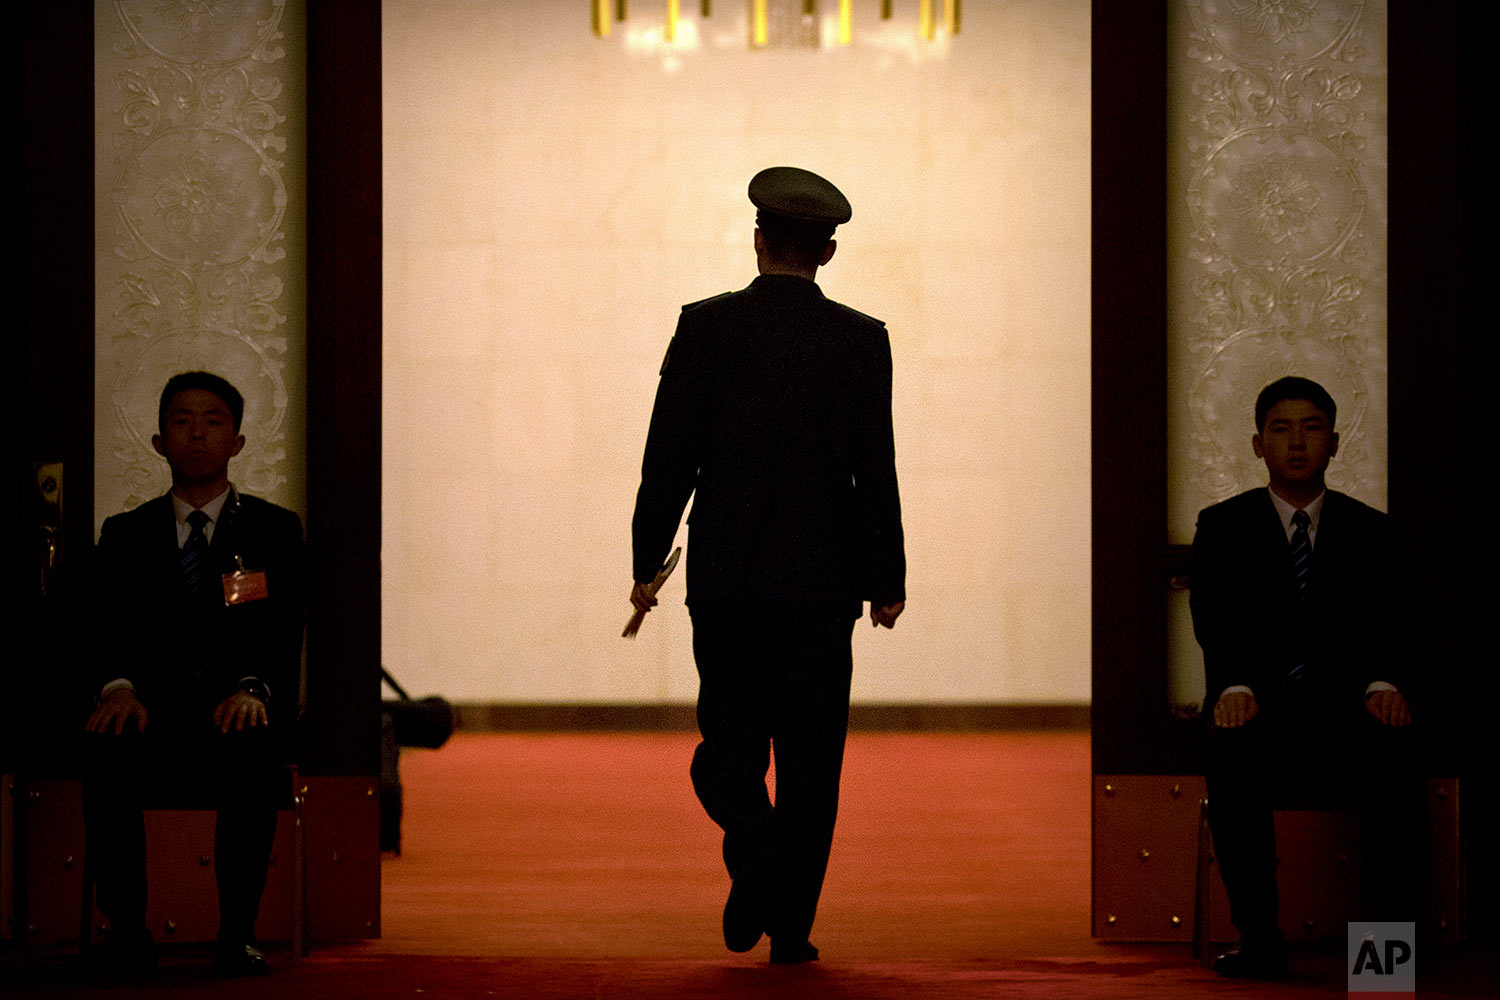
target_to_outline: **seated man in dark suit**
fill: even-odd
[[[1322,387],[1306,378],[1286,377],[1267,386],[1257,398],[1253,450],[1269,469],[1270,487],[1253,489],[1201,511],[1194,542],[1191,602],[1195,632],[1204,652],[1207,686],[1205,705],[1214,705],[1206,733],[1209,816],[1216,854],[1242,943],[1214,961],[1215,970],[1229,977],[1274,977],[1286,973],[1286,946],[1279,930],[1273,804],[1307,797],[1319,802],[1341,794],[1364,812],[1375,920],[1416,920],[1417,827],[1422,793],[1413,744],[1400,643],[1397,557],[1386,515],[1325,486],[1325,472],[1338,447],[1335,403]]]
[[[214,854],[221,916],[214,968],[221,976],[264,975],[270,968],[252,940],[275,828],[280,734],[295,715],[303,626],[303,537],[297,514],[239,491],[228,480],[228,463],[246,444],[239,430],[244,407],[240,392],[218,375],[192,371],[172,377],[161,394],[155,448],[170,464],[171,492],[104,521],[96,554],[99,703],[86,724],[89,744],[84,799],[88,864],[96,876],[99,908],[110,918],[111,931],[98,955],[106,971],[142,972],[155,966],[154,944],[147,928],[143,788],[159,775],[212,788],[219,805]]]

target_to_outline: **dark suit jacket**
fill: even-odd
[[[814,282],[793,275],[761,275],[746,289],[685,306],[663,367],[648,437],[633,522],[635,580],[650,581],[665,558],[689,496],[696,494],[689,520],[687,601],[766,601],[807,606],[855,606],[863,599],[883,605],[904,599],[905,562],[891,420],[892,366],[889,339],[881,322],[826,299]]]
[[[1211,707],[1226,686],[1248,684],[1261,704],[1275,704],[1286,689],[1282,680],[1299,661],[1305,665],[1305,681],[1294,690],[1358,706],[1368,684],[1379,679],[1405,690],[1396,579],[1397,555],[1386,515],[1342,493],[1327,491],[1316,535],[1308,596],[1298,600],[1287,537],[1268,490],[1262,486],[1200,511],[1193,547],[1191,604],[1195,633],[1204,652],[1207,686],[1205,708]]]
[[[190,599],[184,581],[171,496],[164,495],[104,521],[96,553],[100,641],[93,662],[99,686],[121,676],[130,680],[148,710],[164,700],[220,701],[235,690],[243,677],[257,677],[271,688],[271,711],[284,718],[294,717],[303,628],[303,535],[297,514],[254,496],[230,494],[211,538],[208,595]],[[269,598],[226,607],[218,577],[235,569],[238,555],[247,570],[266,570]]]

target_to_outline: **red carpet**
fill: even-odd
[[[718,857],[718,831],[701,812],[686,777],[695,738],[686,734],[497,734],[456,736],[442,751],[411,751],[402,760],[407,805],[402,856],[383,863],[383,939],[356,946],[320,949],[296,967],[282,961],[270,981],[218,984],[201,959],[172,958],[156,981],[105,990],[86,985],[63,961],[0,965],[0,996],[379,998],[517,997],[526,998],[979,998],[1343,997],[1342,954],[1298,953],[1292,981],[1274,986],[1227,983],[1200,969],[1182,946],[1102,946],[1089,937],[1089,742],[1083,733],[857,734],[851,737],[833,857],[814,935],[824,961],[795,969],[768,966],[765,944],[745,956],[726,952],[719,937],[719,918],[728,881]],[[1420,996],[1494,996],[1483,955],[1469,951],[1447,955],[1437,979],[1419,974]]]
[[[404,856],[384,865],[384,949],[461,954],[717,959],[726,954],[716,928],[728,880],[719,857],[719,833],[694,798],[686,773],[696,739],[688,734],[496,735],[460,737],[439,753],[409,753],[402,763],[408,801]],[[1089,876],[1088,743],[1082,735],[857,735],[849,745],[834,852],[814,937],[831,958],[967,959],[1066,953],[1088,939]]]

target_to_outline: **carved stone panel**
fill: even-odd
[[[1386,496],[1386,14],[1380,0],[1174,0],[1169,29],[1169,541],[1190,542],[1198,509],[1266,481],[1265,469],[1251,452],[1254,398],[1261,387],[1282,375],[1301,374],[1321,382],[1337,401],[1341,449],[1329,472],[1329,484],[1383,508]]]
[[[302,7],[286,0],[215,0],[211,3],[116,0],[95,5],[96,221],[95,522],[165,491],[171,477],[152,447],[160,388],[173,373],[201,368],[226,376],[245,395],[245,449],[230,467],[239,488],[300,510],[303,506],[305,306],[303,93],[306,79]]]

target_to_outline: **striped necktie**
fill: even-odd
[[[1293,513],[1292,521],[1295,527],[1291,539],[1291,559],[1299,597],[1305,598],[1310,580],[1312,549],[1310,537],[1310,517],[1305,511],[1299,509]]]
[[[205,527],[210,520],[209,516],[201,510],[194,510],[187,515],[187,521],[191,529],[180,555],[184,579],[188,595],[198,597],[204,592],[208,575],[209,561],[209,545],[205,532]]]
[[[1299,509],[1294,512],[1292,519],[1294,529],[1290,543],[1291,562],[1299,601],[1306,601],[1311,575],[1312,545],[1310,537],[1310,516],[1303,510]],[[1299,661],[1288,672],[1287,677],[1288,681],[1297,681],[1303,678],[1306,663]]]

